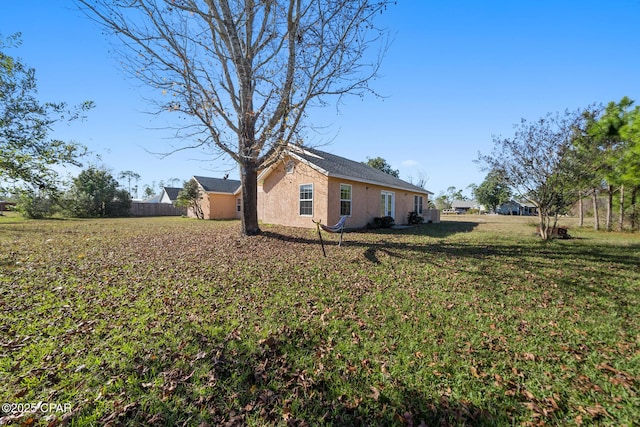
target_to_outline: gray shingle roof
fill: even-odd
[[[311,148],[303,148],[305,149],[293,148],[292,153],[303,159],[307,162],[323,170],[331,177],[335,177],[342,178],[399,189],[415,192],[433,194],[430,192],[420,187],[414,185],[360,162],[353,161],[342,157]]]
[[[164,190],[171,201],[175,201],[177,199],[178,195],[178,194],[182,188],[167,187],[163,187]]]
[[[196,179],[204,189],[205,191],[210,192],[227,193],[232,194],[236,192],[239,188],[242,183],[238,180],[226,179],[206,177],[198,176],[194,176],[194,179]]]

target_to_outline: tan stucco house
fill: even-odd
[[[215,178],[199,176],[193,176],[193,179],[197,182],[202,194],[201,204],[200,205],[203,213],[204,219],[229,219],[240,218],[241,206],[241,185],[240,181],[236,180],[221,178]],[[187,212],[187,216],[192,217],[196,216],[191,207]]]
[[[347,216],[346,228],[364,228],[375,217],[392,216],[397,224],[405,224],[410,212],[416,211],[423,216],[426,222],[439,222],[439,211],[427,209],[427,202],[431,192],[361,163],[315,149],[290,146],[286,151],[282,159],[263,171],[258,177],[258,217],[262,222],[300,227],[316,227],[310,219],[321,220],[323,224],[332,225],[338,222],[341,216]]]

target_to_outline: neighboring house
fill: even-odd
[[[461,213],[468,213],[469,210],[476,210],[479,212],[483,212],[485,211],[484,207],[474,200],[467,200],[463,201],[459,200],[452,201],[451,208],[455,211]]]
[[[241,182],[237,180],[196,176],[193,177],[198,184],[202,193],[201,207],[204,215],[204,219],[229,219],[240,218],[241,208]],[[190,217],[195,217],[193,210],[188,208],[187,215]]]
[[[537,215],[537,209],[535,205],[529,202],[525,201],[517,201],[513,199],[501,205],[496,209],[496,213],[504,215]]]
[[[332,225],[337,223],[342,215],[348,216],[346,228],[359,228],[371,223],[374,217],[392,216],[397,224],[406,224],[409,212],[416,211],[423,216],[426,222],[439,222],[439,211],[427,209],[428,196],[433,193],[361,163],[314,149],[291,146],[285,151],[282,159],[260,173],[258,177],[258,217],[262,222],[300,227],[315,227],[311,219],[321,220],[323,224]]]
[[[163,187],[162,191],[160,195],[159,203],[169,203],[174,204],[177,199],[179,192],[183,189],[181,188],[167,187]]]
[[[160,203],[160,200],[162,196],[162,194],[159,194],[143,200],[142,201],[141,203],[150,204],[155,204]]]

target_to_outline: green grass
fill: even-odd
[[[43,403],[71,404],[68,412],[0,413],[0,424],[47,425],[421,425],[634,425],[640,417],[640,235],[595,232],[569,224],[573,239],[542,242],[534,235],[534,219],[491,216],[460,216],[406,230],[348,233],[343,247],[337,247],[337,236],[324,234],[328,257],[323,257],[315,231],[263,225],[263,236],[242,238],[236,221],[198,221],[179,218],[32,221],[0,220],[0,403]]]

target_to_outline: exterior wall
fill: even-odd
[[[351,216],[346,220],[346,228],[361,228],[372,222],[373,218],[382,216],[381,207],[381,192],[385,191],[394,193],[394,200],[395,208],[394,217],[396,224],[406,224],[407,220],[408,214],[414,210],[414,195],[421,195],[423,198],[423,216],[425,215],[428,198],[427,194],[414,193],[409,191],[396,189],[341,179],[331,178],[329,182],[329,217],[326,223],[330,225],[337,223],[340,217],[340,184],[348,184],[352,186],[352,209]],[[428,220],[425,216],[425,222]]]
[[[440,210],[436,209],[423,209],[423,213],[424,221],[426,223],[432,222],[430,223],[440,223]]]
[[[267,223],[309,228],[316,227],[312,220],[322,219],[323,224],[327,224],[327,177],[304,164],[294,160],[295,167],[293,173],[286,173],[285,166],[291,159],[286,157],[283,162],[279,162],[263,181],[258,183],[258,216],[260,221]],[[300,184],[313,184],[313,215],[299,215],[299,206]]]
[[[236,210],[236,195],[220,193],[207,193],[201,188],[200,190],[202,194],[201,205],[203,213],[204,219],[229,219],[240,218],[239,214]],[[196,217],[192,209],[187,209],[187,217],[194,218]]]
[[[166,191],[163,190],[162,195],[159,201],[159,203],[173,203],[171,199],[169,197]]]
[[[323,223],[330,225],[337,223],[340,218],[340,184],[347,184],[352,186],[352,202],[351,215],[347,220],[345,224],[345,228],[359,228],[364,227],[376,217],[380,216],[381,204],[380,200],[382,187],[362,183],[343,179],[331,178],[329,182],[329,201],[328,199],[329,214],[327,220],[323,219]]]
[[[426,221],[439,222],[439,213],[428,213],[427,205],[428,195],[353,181],[345,179],[329,178],[302,163],[295,161],[294,173],[286,173],[286,165],[291,159],[285,158],[283,162],[279,162],[263,181],[258,183],[258,216],[261,221],[267,223],[309,228],[316,227],[310,219],[321,220],[324,225],[335,225],[340,220],[340,184],[351,184],[351,213],[345,224],[345,228],[363,228],[375,218],[381,216],[381,191],[389,191],[394,193],[395,205],[395,219],[397,224],[406,224],[409,212],[414,211],[414,195],[421,195],[423,199],[423,215]],[[299,187],[303,184],[313,184],[313,216],[303,216],[299,215]]]
[[[209,193],[208,196],[209,201],[208,206],[208,215],[205,211],[205,219],[232,219],[236,218],[236,196],[232,194]]]

